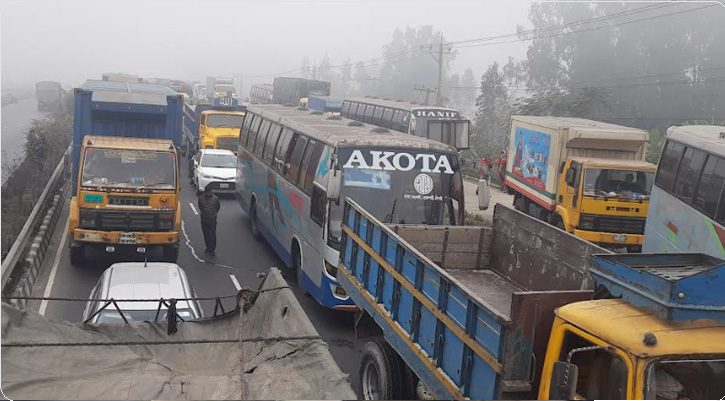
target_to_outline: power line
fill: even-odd
[[[725,76],[716,76],[714,77],[704,78],[694,81],[690,80],[686,80],[663,82],[633,83],[625,83],[616,85],[602,86],[582,86],[576,87],[560,86],[540,87],[542,88],[523,87],[508,85],[499,85],[509,89],[526,90],[530,91],[551,89],[572,90],[595,89],[607,89],[625,87],[654,86],[684,85],[687,84],[694,85],[711,82],[720,82],[725,81]],[[450,88],[453,89],[466,90],[481,89],[481,86],[455,86]]]

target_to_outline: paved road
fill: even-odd
[[[494,206],[499,203],[509,206],[513,206],[513,196],[507,194],[496,188],[492,187],[490,189],[490,201],[488,210],[482,211],[478,210],[478,199],[476,193],[477,184],[472,180],[464,179],[464,185],[465,207],[467,212],[481,216],[485,222],[490,223],[492,222]]]
[[[185,270],[199,297],[205,297],[235,294],[236,290],[232,277],[242,286],[256,289],[262,279],[256,274],[265,272],[272,266],[284,266],[272,249],[264,242],[258,242],[252,238],[247,217],[234,198],[223,198],[221,211],[218,217],[218,241],[217,254],[214,261],[205,261],[203,240],[198,219],[188,202],[196,203],[196,197],[191,186],[185,185],[182,191],[184,229],[187,239],[183,239],[178,262]],[[310,297],[301,293],[296,286],[292,285],[295,294],[312,322],[330,347],[332,355],[342,370],[350,375],[350,382],[356,389],[361,350],[365,342],[354,339],[353,314],[329,310],[321,307]],[[60,247],[59,261],[50,296],[87,298],[100,275],[110,264],[121,259],[114,260],[102,254],[96,256],[88,266],[74,266],[70,264],[67,247]],[[51,302],[47,304],[46,317],[79,322],[84,307],[83,303]],[[49,251],[44,269],[34,289],[34,295],[41,296],[45,291],[56,252]],[[62,215],[55,234],[57,243],[66,221]],[[206,313],[213,312],[213,302],[201,303]],[[234,301],[230,300],[226,304],[231,307]]]
[[[12,160],[17,156],[21,156],[25,140],[25,134],[30,126],[32,120],[43,118],[48,113],[37,111],[37,102],[35,98],[27,98],[23,99],[19,99],[17,103],[7,105],[1,109],[1,131],[0,146],[3,160]],[[3,171],[2,176],[4,181],[6,172]]]

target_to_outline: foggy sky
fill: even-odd
[[[458,1],[403,0],[381,1],[349,0],[325,1],[321,0],[285,1],[280,0],[176,1],[127,0],[101,1],[1,0],[0,4],[1,20],[1,71],[3,88],[31,85],[40,79],[61,81],[65,87],[77,86],[89,78],[99,79],[102,72],[122,72],[151,77],[203,80],[207,75],[234,76],[237,81],[240,74],[245,74],[245,88],[252,82],[270,82],[274,73],[299,68],[304,56],[319,60],[327,53],[334,64],[342,64],[348,56],[353,62],[381,57],[383,45],[389,42],[395,29],[431,24],[451,41],[514,32],[517,24],[529,26],[527,19],[530,2],[525,0],[480,0]],[[526,44],[516,43],[459,50],[453,70],[461,73],[467,68],[472,68],[477,79],[489,63],[496,60],[504,63],[509,55],[519,59],[525,56]]]

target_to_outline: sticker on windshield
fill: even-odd
[[[390,190],[391,186],[391,182],[390,173],[387,171],[379,171],[364,169],[346,169],[343,174],[344,184],[349,187],[355,187],[385,190]]]
[[[415,177],[414,182],[414,187],[417,192],[421,195],[426,195],[430,193],[433,189],[433,179],[426,174],[420,174]]]
[[[103,195],[93,194],[84,194],[84,198],[83,199],[85,203],[102,203],[103,199]]]

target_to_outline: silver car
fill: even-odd
[[[104,271],[91,293],[83,314],[83,322],[93,317],[88,323],[93,324],[123,324],[125,318],[129,321],[155,321],[160,298],[169,299],[197,298],[183,269],[174,263],[156,262],[126,262],[114,264]],[[178,316],[185,320],[202,318],[202,311],[197,301],[185,301],[177,301],[176,307]],[[106,304],[105,300],[112,299],[153,299],[158,301],[140,302],[116,302],[123,313],[123,318],[112,304],[94,316],[95,312]],[[166,306],[162,305],[158,317],[158,322],[166,319]]]

